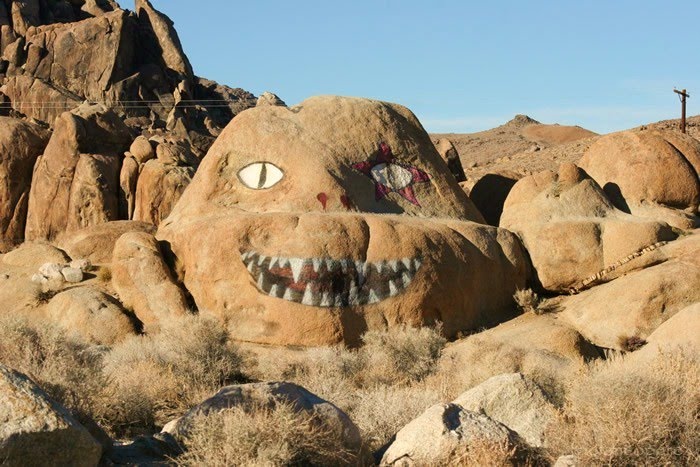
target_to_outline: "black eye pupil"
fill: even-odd
[[[261,189],[264,187],[267,180],[267,165],[266,163],[262,163],[261,171],[260,172],[258,185],[257,189]]]

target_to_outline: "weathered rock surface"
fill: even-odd
[[[560,316],[590,341],[601,347],[623,350],[621,340],[630,337],[646,338],[665,321],[682,309],[700,301],[700,235],[693,234],[644,254],[640,259],[652,266],[640,271],[629,273],[610,282],[561,300],[560,306],[562,310]]]
[[[585,153],[579,164],[602,188],[619,209],[630,212],[629,205],[658,204],[681,210],[686,209],[696,215],[700,201],[700,142],[693,138],[675,131],[647,130],[630,130],[606,135],[595,142]]]
[[[143,323],[145,331],[150,332],[158,330],[161,321],[188,313],[188,307],[185,295],[172,278],[171,273],[163,259],[159,244],[152,235],[142,232],[127,232],[118,239],[114,248],[112,266],[112,283],[122,304],[127,308],[133,310],[137,318]]]
[[[700,350],[700,317],[700,301],[679,311],[663,323],[657,328],[646,338],[647,343],[638,353],[648,356],[654,356],[661,352],[665,352],[681,350],[687,352],[691,355],[697,355]]]
[[[65,264],[70,260],[64,251],[47,243],[41,242],[25,242],[17,248],[6,254],[2,258],[3,263],[11,266],[26,267],[37,271],[44,263],[50,263]]]
[[[514,431],[531,446],[539,447],[544,444],[547,425],[556,417],[556,410],[538,385],[520,373],[512,373],[495,376],[457,397],[453,403],[473,412],[483,413]]]
[[[486,443],[516,449],[520,441],[517,434],[504,425],[481,413],[472,412],[454,403],[438,404],[428,409],[417,418],[410,422],[397,433],[394,440],[385,452],[380,465],[387,466],[439,465],[448,460],[450,453],[474,443]]]
[[[47,306],[45,312],[48,318],[65,329],[71,334],[75,334],[88,341],[98,345],[110,346],[120,342],[129,336],[136,334],[136,328],[133,321],[125,312],[117,300],[101,291],[88,287],[79,287],[64,291],[53,297]]]
[[[36,159],[43,152],[48,140],[48,133],[39,126],[26,123],[19,120],[0,116],[0,253],[6,252],[23,241],[27,211],[27,207],[33,170]]]
[[[113,252],[116,241],[124,234],[128,232],[143,232],[151,234],[155,233],[156,228],[152,224],[134,221],[113,221],[62,234],[57,238],[55,243],[74,258],[84,258],[89,260],[94,264],[108,263],[112,261]]]
[[[501,218],[500,225],[519,234],[525,244],[542,287],[548,291],[559,292],[584,288],[593,280],[604,279],[596,276],[607,268],[613,268],[604,278],[608,280],[615,277],[614,268],[620,261],[625,261],[627,270],[639,262],[632,255],[661,242],[675,239],[677,235],[667,224],[633,217],[614,208],[598,185],[574,164],[563,164],[557,173],[547,171],[522,179],[515,184],[506,200]]]
[[[87,104],[61,115],[44,154],[37,161],[30,193],[26,232],[26,239],[53,239],[62,231],[71,231],[118,219],[118,188],[121,156],[131,141],[129,130],[115,114],[103,106]]]
[[[215,315],[229,323],[229,330],[237,339],[278,344],[322,345],[340,342],[357,343],[363,331],[404,323],[419,325],[441,320],[447,335],[502,321],[512,313],[512,293],[525,283],[529,265],[518,240],[509,232],[473,222],[483,220],[449,172],[429,138],[411,112],[401,106],[364,99],[319,97],[306,100],[298,107],[263,106],[240,113],[213,146],[170,216],[161,223],[157,237],[168,244],[182,269],[177,273],[202,313]]]
[[[485,175],[475,182],[469,193],[470,198],[482,214],[489,225],[499,226],[505,202],[509,194],[513,187],[522,176],[518,174],[510,172],[504,173],[490,173]]]
[[[157,226],[169,215],[191,181],[195,171],[191,166],[179,166],[172,163],[165,163],[160,160],[150,160],[145,164],[138,179],[135,196],[135,204],[132,218],[137,221],[147,222]]]
[[[452,174],[458,182],[462,182],[466,181],[466,178],[458,152],[450,140],[445,138],[436,140],[435,145],[441,157],[446,163]]]
[[[537,315],[533,313],[527,313],[495,327],[447,345],[440,364],[445,366],[441,371],[451,371],[456,379],[463,379],[465,390],[500,374],[519,372],[539,383],[549,384],[556,381],[564,381],[586,361],[602,357],[602,353],[570,325],[556,314]]]
[[[94,466],[98,465],[102,452],[99,442],[62,407],[50,399],[46,393],[25,376],[9,369],[0,364],[0,439],[0,457],[5,465],[15,466],[26,465],[57,465]]]
[[[253,410],[256,406],[271,407],[279,403],[289,404],[298,412],[304,411],[316,417],[323,424],[324,430],[329,430],[337,436],[348,449],[358,453],[361,446],[361,438],[358,428],[344,412],[331,403],[321,398],[301,387],[292,383],[282,382],[272,382],[268,383],[256,383],[228,386],[223,388],[213,396],[193,408],[182,417],[167,424],[164,431],[179,437],[186,433],[194,417],[218,412],[233,407],[240,407]]]

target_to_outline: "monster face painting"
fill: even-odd
[[[295,107],[265,106],[241,112],[222,133],[202,161],[194,179],[155,236],[172,257],[167,261],[178,264],[177,277],[201,314],[222,319],[235,339],[278,345],[358,344],[364,331],[399,325],[427,325],[440,321],[447,336],[498,321],[508,311],[516,288],[523,288],[529,270],[526,257],[518,239],[507,231],[484,225],[482,217],[454,179],[415,116],[403,106],[365,99],[326,96],[308,99]]]
[[[385,142],[379,143],[379,152],[375,159],[361,162],[353,165],[352,167],[366,175],[371,179],[375,185],[376,201],[381,200],[391,192],[395,192],[401,195],[405,199],[415,205],[420,206],[413,189],[413,183],[419,183],[428,182],[430,179],[429,175],[416,167],[404,165],[396,162],[391,149]]]

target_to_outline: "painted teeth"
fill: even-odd
[[[258,289],[269,297],[317,307],[341,307],[368,305],[399,295],[407,289],[422,263],[421,258],[405,258],[372,262],[358,260],[323,258],[288,258],[277,256],[266,256],[253,251],[241,252],[241,260],[251,275]]]

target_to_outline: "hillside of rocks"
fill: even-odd
[[[200,161],[220,132],[237,113],[256,104],[255,96],[241,89],[233,89],[196,76],[181,46],[172,22],[145,0],[136,0],[133,11],[121,9],[114,1],[42,1],[0,1],[0,106],[5,150],[11,159],[1,166],[2,181],[0,201],[0,252],[27,239],[53,239],[63,231],[72,231],[109,221],[128,220],[158,223],[167,213],[191,179]]]
[[[269,92],[260,97],[195,76],[171,21],[146,0],[137,0],[131,12],[108,0],[1,0],[0,5],[1,91],[0,142],[0,465],[556,465],[696,465],[700,459],[698,412],[700,405],[700,149],[698,117],[691,117],[689,134],[682,134],[671,120],[600,136],[578,127],[544,125],[522,115],[495,129],[471,135],[429,135],[411,110],[399,104],[357,97],[313,96],[291,107]]]

